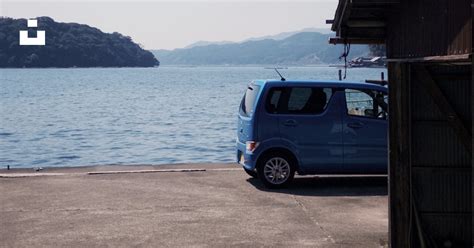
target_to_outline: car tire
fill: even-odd
[[[293,158],[283,153],[273,153],[266,155],[260,159],[257,169],[258,177],[267,188],[283,188],[289,185],[294,178],[296,165]]]
[[[243,168],[246,173],[253,178],[258,178],[258,174],[257,174],[256,170],[249,170],[244,167],[245,168]]]

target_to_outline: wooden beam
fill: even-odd
[[[397,8],[392,8],[385,6],[371,6],[363,5],[361,6],[357,5],[353,5],[352,8],[355,11],[353,12],[361,13],[359,12],[374,13],[372,12],[381,13],[392,13],[397,11]]]
[[[383,13],[387,11],[391,11],[394,9],[394,5],[398,5],[400,2],[400,0],[340,0],[336,9],[333,21],[331,22],[325,22],[328,24],[332,24],[331,30],[336,32],[339,36],[340,27],[348,26],[348,21],[356,17],[351,15],[353,9],[357,9],[356,13],[365,13],[368,17],[374,16],[374,12],[379,13],[375,16],[380,15],[385,16]],[[376,25],[380,26],[379,24]]]
[[[361,5],[378,6],[382,6],[398,4],[400,3],[400,0],[351,0],[351,2],[355,5]]]
[[[354,44],[384,44],[386,40],[382,39],[374,39],[356,38],[352,38],[346,39],[338,37],[334,37],[336,38],[329,38],[329,43],[334,45],[339,44],[343,44],[347,43]]]
[[[389,197],[389,231],[390,247],[396,248],[401,247],[410,247],[410,236],[409,231],[412,224],[410,215],[411,211],[411,195],[410,191],[411,171],[411,138],[410,87],[410,65],[407,63],[401,63],[389,62],[388,67],[389,95]]]
[[[339,36],[345,38],[360,38],[371,39],[375,38],[380,39],[385,38],[386,35],[386,31],[384,27],[351,27],[345,26],[341,28],[341,31]]]
[[[347,21],[347,27],[352,28],[372,28],[385,27],[386,25],[384,21],[376,20],[362,20],[352,19]]]
[[[474,135],[472,135],[471,138],[471,168],[472,168],[471,172],[471,200],[472,204],[471,211],[474,210],[474,180],[472,180],[472,178],[474,175],[474,144]],[[471,55],[471,108],[471,123],[473,123],[474,121],[474,86],[472,82],[474,78],[474,56]],[[474,15],[474,0],[472,0],[471,3],[471,20]],[[471,125],[471,134],[474,134],[474,125]],[[474,223],[474,216],[471,212],[471,223]],[[472,45],[471,52],[474,52],[474,42],[471,41]],[[471,34],[472,36],[472,32],[471,30]]]
[[[412,62],[410,63],[417,62],[464,62],[471,63],[472,58],[472,54],[460,54],[456,55],[435,56],[420,57],[412,58],[392,58],[386,60],[389,62]]]
[[[472,168],[471,172],[471,200],[472,204],[471,211],[474,210],[474,180],[472,180],[472,178],[474,175],[474,143],[474,135],[472,135],[471,138],[471,168]],[[471,98],[470,96],[471,102],[471,123],[474,122],[474,83],[473,85],[472,81],[474,78],[474,56],[471,55]],[[474,15],[474,0],[472,0],[471,3],[471,20]],[[471,41],[472,44],[471,53],[474,52],[474,42]],[[474,125],[471,125],[471,134],[474,134]],[[471,220],[474,225],[474,214],[473,216],[471,212]],[[472,36],[472,32],[471,30],[471,34]]]
[[[343,10],[340,22],[338,23],[337,30],[337,34],[341,34],[342,30],[342,26],[343,28],[347,22],[348,21],[351,14],[352,1],[350,0],[348,2],[347,0]]]
[[[334,31],[338,34],[342,24],[343,23],[349,18],[351,9],[350,11],[351,0],[341,0],[343,1],[339,1],[338,7],[337,7],[335,15],[333,24],[332,25],[331,30]]]
[[[422,65],[414,65],[414,70],[419,80],[417,83],[421,85],[423,89],[427,91],[434,101],[442,113],[444,113],[447,117],[448,122],[454,130],[458,137],[458,138],[464,146],[467,152],[470,153],[472,144],[472,135],[470,131],[462,121],[459,116],[443,93],[431,76],[427,69]]]
[[[339,1],[338,5],[335,12],[332,25],[331,26],[331,30],[333,31],[337,31],[337,25],[336,23],[340,22],[340,17],[342,13],[343,5],[346,3],[342,1]]]

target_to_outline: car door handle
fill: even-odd
[[[295,120],[289,119],[291,120],[287,120],[282,124],[285,126],[297,126],[298,124],[296,120]]]
[[[353,123],[348,123],[347,126],[351,128],[357,129],[360,128],[361,128],[365,125],[361,122],[351,122]]]

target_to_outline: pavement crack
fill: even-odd
[[[327,230],[314,218],[304,204],[299,200],[297,198],[295,195],[292,195],[292,197],[299,207],[302,209],[305,214],[317,228],[319,228],[327,238],[326,237],[326,241],[328,241],[332,243],[335,243],[335,241]]]

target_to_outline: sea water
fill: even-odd
[[[239,104],[248,83],[253,79],[279,78],[276,73],[263,67],[160,67],[155,68],[17,69],[0,69],[0,168],[40,167],[57,166],[62,167],[110,164],[157,164],[211,162],[233,162],[235,155],[236,125]],[[338,67],[292,67],[280,71],[287,79],[338,79]],[[362,81],[366,79],[380,79],[380,73],[386,69],[357,68],[347,70],[347,81]]]

